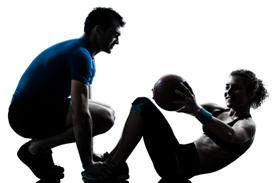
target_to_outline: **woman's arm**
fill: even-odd
[[[204,123],[204,125],[221,139],[227,142],[236,143],[243,143],[249,140],[254,137],[255,131],[255,126],[254,122],[250,119],[245,119],[241,120],[238,122],[232,127],[228,125],[221,120],[217,118],[212,116],[211,114],[218,110],[224,109],[224,108],[212,103],[205,104],[201,105],[202,106],[197,105],[194,94],[190,92],[190,85],[186,86],[182,83],[183,92],[176,90],[176,93],[182,96],[184,100],[180,101],[175,101],[175,103],[184,104],[184,110],[187,111],[186,113],[196,116],[202,111],[200,110],[205,110],[209,113],[207,123]]]
[[[255,134],[256,130],[255,124],[254,124],[252,120],[248,119],[244,119],[239,121],[232,127],[224,123],[220,120],[218,118],[212,117],[211,121],[205,126],[216,135],[222,139],[223,141],[231,143],[238,143],[242,144],[253,138]]]

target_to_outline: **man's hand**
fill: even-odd
[[[86,172],[97,177],[100,180],[105,180],[109,178],[109,177],[113,175],[113,167],[110,165],[104,162],[93,162],[91,166],[85,168]]]
[[[96,162],[103,161],[103,155],[101,154],[97,154],[93,152],[93,161]]]

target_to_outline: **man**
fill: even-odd
[[[91,86],[95,73],[95,64],[94,57],[102,51],[110,54],[114,45],[119,43],[120,28],[124,27],[125,23],[120,15],[111,8],[103,8],[99,7],[91,11],[85,22],[84,35],[79,38],[59,43],[45,50],[34,59],[21,78],[14,94],[12,100],[9,110],[9,122],[14,131],[23,137],[33,139],[21,147],[18,152],[18,156],[22,162],[26,164],[39,179],[62,179],[64,168],[54,165],[51,154],[51,148],[67,143],[76,142],[83,168],[90,174],[102,179],[113,174],[113,167],[104,162],[95,162],[93,159],[93,136],[104,133],[110,129],[114,122],[114,111],[107,105],[91,101]]]

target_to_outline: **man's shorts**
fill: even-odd
[[[8,116],[10,125],[15,132],[21,136],[26,138],[39,139],[48,137],[64,132],[66,124],[66,120],[71,99],[62,100],[44,99],[17,99],[10,104]]]

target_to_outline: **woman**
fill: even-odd
[[[223,107],[212,103],[204,104],[199,106],[196,102],[195,97],[189,84],[181,84],[182,91],[176,90],[175,92],[182,97],[182,101],[174,101],[185,105],[179,112],[187,113],[194,116],[202,123],[204,134],[192,143],[183,145],[179,143],[174,135],[172,130],[165,118],[153,103],[148,98],[138,98],[133,102],[131,110],[126,122],[121,139],[118,144],[110,154],[105,154],[103,159],[114,167],[116,179],[128,179],[128,169],[126,160],[142,137],[143,137],[147,150],[157,172],[162,178],[161,182],[169,182],[173,181],[190,182],[188,179],[194,176],[206,173],[214,172],[223,168],[237,159],[250,147],[253,142],[256,130],[256,126],[250,114],[250,108],[258,108],[268,96],[268,92],[264,87],[262,80],[256,78],[253,72],[246,70],[236,70],[231,73],[226,84],[224,95],[227,107]],[[94,177],[83,172],[84,181]],[[100,179],[106,178],[103,171],[101,176],[97,177]]]

